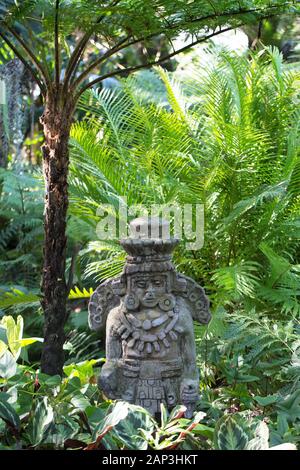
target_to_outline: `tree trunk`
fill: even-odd
[[[44,341],[41,362],[41,371],[49,375],[62,374],[64,359],[63,346],[65,338],[64,327],[67,317],[66,305],[68,292],[65,276],[66,252],[66,220],[68,204],[68,186],[67,182],[69,159],[68,145],[73,112],[72,100],[61,95],[61,89],[55,93],[47,96],[44,113],[41,119],[44,130],[45,142],[43,146],[43,165],[46,190],[45,194],[44,227],[45,234],[44,243],[44,259],[42,277],[42,305],[44,312]]]

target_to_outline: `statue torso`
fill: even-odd
[[[133,313],[127,311],[122,304],[111,313],[114,318],[114,335],[119,336],[122,346],[122,355],[123,359],[148,360],[167,360],[178,359],[180,356],[181,339],[187,327],[187,325],[184,319],[189,312],[182,310],[178,305],[172,310],[168,311],[164,311],[158,308],[145,308]]]

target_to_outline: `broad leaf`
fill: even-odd
[[[228,415],[221,418],[217,423],[214,436],[214,440],[215,448],[219,450],[244,450],[249,441],[249,437],[241,423],[241,421],[239,418],[232,415]]]
[[[7,401],[0,397],[0,418],[2,418],[5,422],[10,424],[12,426],[18,430],[20,429],[20,419],[18,415],[14,409]]]
[[[40,398],[35,408],[32,420],[28,428],[28,437],[32,446],[36,446],[41,443],[43,439],[46,432],[47,428],[53,420],[53,410],[51,406],[48,402],[48,398],[45,397],[41,399]]]
[[[64,372],[69,378],[78,377],[80,380],[82,385],[89,383],[90,379],[94,376],[94,373],[93,366],[99,362],[101,360],[97,360],[93,359],[89,360],[75,364],[71,364],[64,367]]]
[[[24,325],[23,318],[19,315],[16,323],[12,316],[4,316],[1,321],[2,325],[6,328],[6,332],[8,343],[9,348],[16,360],[17,360],[19,356],[21,351],[21,347],[19,342],[22,338],[23,334],[23,327]]]
[[[8,348],[7,344],[5,343],[1,340],[0,341],[0,359],[1,357],[5,352]]]
[[[7,350],[7,351],[4,352],[0,358],[0,377],[2,377],[6,379],[8,379],[12,377],[16,374],[17,368],[17,364],[15,359],[11,352]]]
[[[128,405],[128,415],[122,420],[117,424],[116,424],[112,430],[112,435],[116,437],[118,441],[124,445],[126,449],[139,450],[146,450],[148,446],[147,442],[143,436],[147,435],[151,435],[155,428],[155,423],[151,415],[147,411],[142,408],[138,406],[132,405]],[[144,432],[140,433],[142,429]]]
[[[255,430],[255,437],[249,441],[246,447],[247,450],[267,450],[269,447],[269,430],[267,425],[265,422],[261,421],[257,426]]]
[[[279,398],[278,395],[269,395],[265,397],[255,396],[254,398],[257,403],[263,407],[268,406],[277,402]]]

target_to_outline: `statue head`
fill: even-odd
[[[120,242],[123,247],[128,254],[124,268],[123,275],[126,280],[126,295],[124,301],[126,309],[131,310],[136,310],[140,308],[153,308],[158,306],[163,310],[171,310],[175,304],[175,297],[171,294],[174,286],[174,278],[175,270],[171,258],[171,254],[179,239],[171,238],[169,234],[169,223],[156,217],[141,217],[133,221],[130,226],[131,232],[130,237]]]

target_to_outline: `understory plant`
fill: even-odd
[[[194,449],[247,450],[265,450],[269,448],[269,430],[264,421],[247,417],[240,414],[227,414],[209,426],[206,421],[206,412],[198,411],[191,420],[184,418],[185,406],[176,406],[170,414],[161,403],[160,421],[155,420],[146,409],[121,401],[113,402],[104,400],[96,384],[94,367],[98,367],[100,360],[89,360],[65,366],[63,378],[59,376],[48,376],[35,367],[29,366],[23,354],[23,365],[17,362],[23,348],[41,339],[37,338],[23,338],[23,319],[20,315],[16,323],[11,316],[4,316],[0,326],[1,339],[0,346],[0,450],[48,449],[99,450],[103,449],[156,450]],[[295,445],[289,443],[282,448],[295,449]]]

